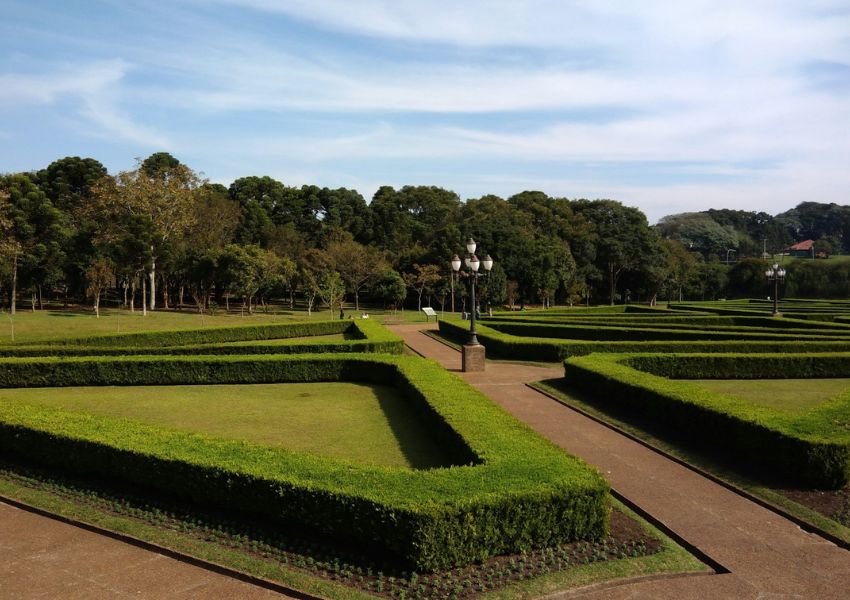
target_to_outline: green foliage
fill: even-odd
[[[417,471],[357,465],[350,462],[213,438],[122,420],[13,403],[0,405],[0,447],[4,452],[79,474],[112,477],[210,506],[242,511],[283,524],[307,529],[397,555],[418,569],[429,570],[477,561],[499,553],[520,551],[577,539],[599,539],[606,533],[609,489],[600,474],[534,434],[473,389],[432,362],[413,357],[317,356],[295,357],[148,357],[130,358],[6,359],[1,370],[5,385],[36,386],[185,383],[244,383],[298,381],[339,381],[392,382],[403,391],[423,420],[458,462],[468,466]]]
[[[726,354],[720,355],[698,354],[679,355],[671,354],[600,354],[571,358],[565,362],[565,377],[568,384],[589,393],[609,406],[629,414],[678,439],[720,455],[733,456],[740,467],[750,469],[754,465],[795,485],[835,488],[845,486],[850,480],[850,394],[846,393],[801,415],[756,405],[745,400],[712,392],[685,381],[672,381],[666,377],[687,378],[771,378],[792,376],[802,378],[845,376],[850,365],[850,353],[795,355],[781,354]]]
[[[688,333],[672,330],[663,331],[657,335],[655,341],[648,340],[645,334],[642,340],[631,328],[606,328],[609,337],[619,335],[621,339],[600,341],[596,333],[599,327],[571,328],[575,332],[584,334],[588,339],[564,339],[541,336],[546,333],[556,335],[559,325],[547,330],[545,326],[535,330],[537,337],[512,335],[492,328],[486,320],[477,324],[477,338],[496,356],[526,360],[557,361],[568,357],[585,355],[595,352],[613,353],[636,352],[784,352],[792,344],[796,352],[841,352],[850,350],[850,339],[843,340],[812,336],[801,340],[800,336],[786,337],[774,334],[761,334],[762,339],[732,334],[725,334],[728,339],[720,339],[724,334],[717,334],[713,340],[710,333],[701,330]],[[467,335],[468,324],[462,321],[441,319],[439,323],[440,331],[456,338]],[[531,328],[530,324],[524,328],[527,333]],[[622,338],[632,337],[627,342]]]
[[[375,320],[328,321],[291,322],[231,327],[213,327],[197,330],[192,329],[182,330],[142,332],[69,339],[42,344],[0,346],[0,355],[9,357],[126,355],[137,354],[153,355],[285,354],[331,352],[376,352],[401,355],[404,347],[402,339],[389,331]],[[326,335],[344,333],[354,338],[343,342],[318,341],[284,345],[267,343],[275,340]],[[232,343],[250,341],[250,344],[233,345]]]

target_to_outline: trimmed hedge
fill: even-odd
[[[796,352],[850,352],[850,339],[843,341],[801,341],[801,336],[774,341],[737,339],[710,341],[667,340],[649,341],[604,341],[515,336],[498,331],[480,322],[477,326],[477,337],[485,345],[490,353],[506,358],[514,358],[523,360],[560,361],[571,356],[581,356],[596,352],[610,353],[659,352],[699,352],[703,353],[754,352],[783,352],[791,349]],[[462,339],[468,334],[468,325],[466,321],[450,320],[439,320],[440,331],[453,338]]]
[[[403,340],[375,320],[336,320],[328,321],[289,322],[277,324],[211,328],[198,330],[176,330],[97,336],[64,340],[45,344],[0,345],[0,357],[164,355],[194,355],[199,354],[222,355],[363,352],[402,354],[404,346]],[[286,345],[263,343],[272,340],[339,334],[344,333],[354,338],[343,342],[319,340]],[[247,341],[252,343],[235,345],[234,343]]]
[[[839,354],[805,355],[770,354],[681,355],[663,354],[600,354],[571,358],[565,362],[565,376],[568,384],[588,393],[608,408],[613,407],[684,443],[707,448],[714,453],[733,457],[739,465],[752,465],[794,484],[822,488],[839,488],[850,482],[850,393],[843,394],[802,415],[760,406],[734,397],[712,392],[688,381],[673,381],[665,377],[708,378],[733,378],[820,377],[847,376],[850,365],[850,353]]]
[[[850,336],[850,320],[842,322],[838,316],[834,323],[820,321],[814,324],[808,320],[784,317],[779,319],[767,316],[701,315],[668,313],[662,316],[649,317],[638,315],[613,315],[608,317],[590,316],[575,318],[560,315],[546,316],[511,317],[501,316],[481,320],[486,326],[495,323],[526,323],[576,325],[598,324],[607,327],[630,328],[648,328],[681,329],[721,331],[752,331],[784,333],[788,330],[807,330],[813,334],[826,335],[845,334]]]
[[[417,358],[358,354],[340,355],[222,357],[14,358],[0,360],[0,386],[122,385],[279,382],[344,380],[389,383],[400,386],[430,428],[453,453],[459,466],[427,470],[369,466],[243,442],[220,439],[118,419],[11,402],[0,403],[0,451],[84,475],[111,477],[206,505],[249,513],[288,526],[306,529],[399,556],[416,569],[431,570],[483,560],[493,555],[579,539],[597,539],[605,535],[608,515],[608,485],[599,473],[579,460],[569,456],[500,409],[480,393],[433,362]]]
[[[838,340],[850,340],[850,332],[814,330],[818,335],[796,332],[792,333],[779,333],[765,329],[738,329],[732,330],[686,329],[667,327],[603,325],[598,324],[548,323],[544,324],[519,322],[487,321],[487,328],[515,336],[602,341],[737,341],[810,340],[815,341]]]

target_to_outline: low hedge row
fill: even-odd
[[[842,340],[850,341],[850,332],[814,330],[810,334],[806,330],[782,333],[758,328],[725,330],[707,329],[683,329],[672,327],[630,326],[593,324],[535,323],[493,320],[486,323],[488,328],[514,336],[602,341],[758,341],[809,340],[813,341]]]
[[[198,330],[181,330],[120,334],[71,339],[45,344],[0,345],[0,357],[77,356],[170,355],[187,355],[204,354],[219,355],[363,352],[401,354],[404,347],[403,340],[374,320],[334,320],[211,328]],[[355,338],[341,342],[320,340],[288,344],[270,344],[271,340],[343,334]]]
[[[556,362],[572,356],[581,356],[596,352],[610,353],[659,352],[686,352],[717,353],[740,352],[744,353],[785,352],[792,348],[794,352],[850,352],[850,339],[843,341],[801,341],[800,336],[774,341],[736,339],[711,341],[663,340],[655,341],[600,341],[516,336],[501,332],[479,323],[477,327],[477,337],[487,347],[487,351],[499,357]],[[455,339],[461,340],[468,334],[468,322],[455,320],[439,320],[439,327],[441,332]]]
[[[654,327],[668,329],[707,329],[717,331],[739,329],[744,330],[759,329],[766,332],[784,332],[788,330],[807,330],[813,334],[850,334],[850,319],[841,322],[838,317],[834,323],[818,322],[814,324],[809,320],[784,317],[779,319],[768,316],[749,316],[680,314],[670,312],[658,316],[628,315],[612,315],[607,317],[589,316],[578,318],[561,315],[547,315],[522,317],[499,315],[491,319],[483,319],[484,325],[497,322],[583,325],[598,324],[608,327],[639,328]]]
[[[757,355],[746,354],[708,355],[596,354],[568,359],[565,363],[565,376],[568,384],[591,394],[596,401],[638,419],[643,424],[688,444],[699,446],[734,459],[740,465],[754,466],[793,484],[822,488],[839,488],[850,482],[850,393],[841,395],[802,415],[762,407],[738,398],[712,392],[686,381],[674,381],[660,375],[675,377],[770,378],[781,376],[810,377],[847,376],[850,354],[831,354],[800,356],[781,354]]]
[[[578,539],[597,539],[605,535],[608,515],[608,485],[599,473],[532,432],[469,386],[434,363],[420,358],[352,354],[338,355],[222,357],[14,358],[0,360],[0,386],[136,385],[350,380],[399,385],[440,441],[454,451],[456,466],[425,471],[364,465],[248,443],[213,438],[129,421],[12,402],[0,403],[0,451],[81,474],[116,478],[205,505],[246,512],[288,526],[306,529],[400,556],[416,569],[429,570],[484,560],[489,556]]]

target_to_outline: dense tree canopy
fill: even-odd
[[[338,308],[342,294],[359,309],[361,302],[415,306],[435,298],[441,307],[467,307],[466,283],[454,277],[448,263],[454,253],[463,254],[467,237],[476,239],[479,255],[491,254],[496,263],[489,279],[482,282],[479,300],[486,304],[539,304],[671,300],[765,295],[763,252],[774,254],[803,239],[815,239],[817,250],[830,254],[850,252],[850,207],[806,201],[775,217],[763,212],[723,209],[669,215],[651,228],[642,212],[615,201],[554,198],[540,191],[525,191],[505,199],[490,194],[463,202],[455,192],[434,186],[380,187],[368,203],[356,189],[288,185],[269,176],[242,176],[227,186],[207,182],[171,154],[161,151],[139,161],[135,169],[110,175],[97,159],[64,157],[35,172],[0,176],[0,284],[10,308],[27,295],[33,308],[41,306],[43,298],[79,301],[89,296],[96,305],[102,294],[132,309],[191,305],[203,311],[234,302],[250,312],[273,298],[312,307],[322,299]],[[812,260],[789,270],[788,292],[803,296],[848,295],[847,268]]]

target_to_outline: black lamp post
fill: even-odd
[[[470,237],[466,243],[467,253],[463,261],[455,254],[451,262],[452,269],[460,276],[470,279],[471,297],[471,303],[470,334],[468,342],[463,346],[463,371],[484,370],[484,347],[477,341],[476,322],[476,302],[475,293],[477,278],[488,276],[493,265],[493,259],[487,254],[481,261],[475,254],[477,243]],[[484,269],[483,272],[479,271],[481,265]]]
[[[773,309],[773,316],[778,316],[780,315],[778,307],[779,285],[780,283],[784,282],[786,271],[780,267],[778,263],[774,263],[772,267],[768,268],[765,272],[768,282],[774,282]]]

